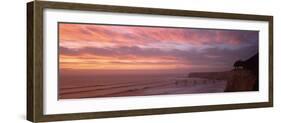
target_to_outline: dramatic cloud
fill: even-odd
[[[60,56],[60,69],[78,69],[113,70],[160,70],[179,69],[194,70],[198,68],[206,70],[218,70],[231,69],[234,62],[240,59],[246,59],[258,52],[258,31],[228,30],[205,29],[183,28],[130,26],[98,25],[92,24],[59,24]]]

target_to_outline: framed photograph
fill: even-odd
[[[27,120],[35,122],[42,122],[114,117],[147,115],[236,109],[268,107],[273,107],[273,16],[209,12],[147,8],[86,4],[38,1],[27,3],[27,116]]]

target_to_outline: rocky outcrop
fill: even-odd
[[[259,55],[258,53],[248,59],[244,61],[240,60],[236,61],[233,65],[234,66],[234,70],[241,69],[249,71],[257,78],[255,78],[256,82],[255,80],[254,90],[258,90],[259,86],[259,81],[258,77],[259,77],[258,73],[259,67]]]

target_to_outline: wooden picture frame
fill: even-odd
[[[120,6],[98,5],[91,4],[69,3],[57,2],[35,1],[27,3],[27,120],[34,122],[43,122],[56,121],[69,120],[92,119],[97,118],[120,117],[128,116],[151,115],[162,114],[179,113],[194,112],[211,111],[220,110],[243,109],[248,108],[273,107],[273,16],[257,15],[240,14],[226,13],[208,12],[194,11],[180,10],[160,9],[150,8],[130,7]],[[43,30],[44,26],[44,10],[48,9],[71,10],[86,11],[111,12],[115,13],[136,14],[141,14],[153,16],[157,15],[183,17],[196,17],[210,19],[212,18],[217,19],[244,20],[268,22],[268,53],[268,85],[268,101],[248,103],[222,104],[195,106],[168,107],[160,108],[151,108],[143,109],[125,110],[92,112],[73,113],[53,114],[44,114],[44,85],[43,81],[44,75],[44,34]]]

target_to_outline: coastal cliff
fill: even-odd
[[[226,80],[227,82],[226,89],[225,87],[225,92],[245,91],[258,91],[259,85],[258,75],[259,65],[259,61],[258,63],[259,56],[257,52],[256,54],[251,57],[248,59],[243,61],[241,60],[236,61],[233,65],[234,69],[229,71],[219,72],[202,72],[190,73],[189,76],[191,78],[201,78],[213,80]]]

